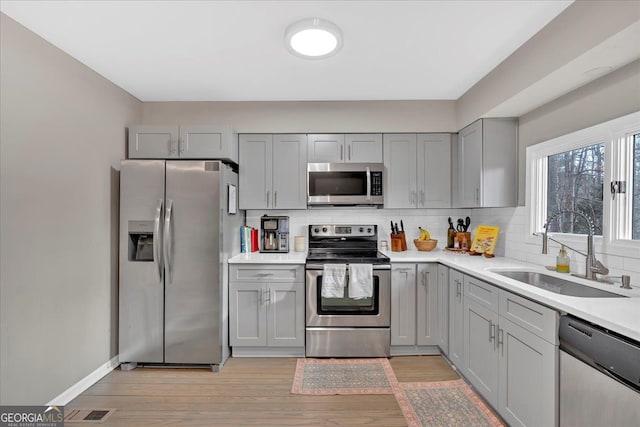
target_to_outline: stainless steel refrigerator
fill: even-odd
[[[239,252],[238,231],[243,221],[242,215],[229,213],[229,191],[234,204],[235,199],[233,186],[237,186],[238,176],[229,166],[219,161],[122,160],[121,164],[120,191],[119,356],[123,369],[133,369],[139,364],[211,365],[214,371],[229,357],[228,334],[228,278],[226,262],[229,257]]]

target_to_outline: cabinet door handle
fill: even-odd
[[[498,331],[498,346],[501,347],[501,354],[503,357],[504,353],[504,330],[501,328],[499,328]]]
[[[480,204],[479,193],[479,188],[476,188],[475,190],[476,198],[475,196],[476,201],[477,206],[478,205]]]
[[[268,304],[271,302],[271,290],[270,288],[266,290],[265,295],[266,293],[265,303]]]
[[[349,145],[348,148],[348,160],[351,160],[351,145]]]
[[[490,320],[489,327],[489,342],[495,340],[495,329],[496,325],[491,321]]]
[[[278,193],[276,189],[274,192],[274,208],[278,207],[277,206],[277,197]]]
[[[273,276],[273,273],[258,273],[257,276],[260,277],[268,277]]]
[[[185,151],[184,144],[185,146],[185,144],[182,138],[178,138],[178,150],[180,155],[182,155]]]
[[[260,289],[259,303],[260,305],[264,304],[264,289]]]
[[[344,160],[343,155],[344,150],[344,146],[342,144],[340,147],[340,160]]]
[[[266,192],[266,207],[269,208],[270,195],[270,191],[268,189]]]
[[[423,207],[425,206],[425,191],[424,189],[420,191],[420,202]]]

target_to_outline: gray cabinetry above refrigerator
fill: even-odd
[[[225,160],[238,163],[238,147],[237,134],[229,126],[202,125],[174,126],[149,125],[139,125],[129,127],[129,135],[128,158],[133,159],[216,159]]]

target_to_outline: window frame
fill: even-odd
[[[600,143],[605,145],[603,204],[603,225],[602,236],[594,236],[595,251],[615,255],[637,257],[633,252],[640,250],[640,240],[631,240],[633,164],[633,136],[640,132],[640,111],[539,143],[526,148],[526,182],[527,187],[526,204],[528,212],[527,243],[540,243],[540,239],[532,234],[542,232],[546,217],[548,156]],[[553,235],[560,235],[563,242],[578,248],[585,247],[585,236],[580,234],[559,233]],[[610,181],[627,181],[626,194],[617,194],[614,201],[609,187]]]

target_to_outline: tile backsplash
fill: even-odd
[[[501,228],[495,254],[539,265],[554,265],[559,246],[550,241],[547,255],[541,255],[541,238],[535,239],[533,243],[529,238],[527,228],[527,209],[523,207],[509,208],[443,209],[386,209],[364,208],[314,208],[306,210],[250,210],[246,212],[247,225],[259,228],[261,215],[285,215],[290,217],[290,241],[294,236],[301,235],[307,237],[309,224],[378,224],[379,240],[390,240],[390,221],[397,222],[403,221],[409,247],[413,249],[412,240],[420,235],[419,226],[429,230],[433,239],[438,239],[438,248],[445,248],[448,224],[447,218],[451,217],[455,225],[458,218],[471,217],[470,232],[474,235],[477,224],[497,225]],[[597,252],[596,256],[608,267],[612,276],[630,275],[632,286],[640,288],[640,251],[635,251],[626,256],[615,255]],[[585,264],[584,257],[571,251],[571,272],[584,273]],[[584,243],[577,247],[586,249],[586,238]]]

